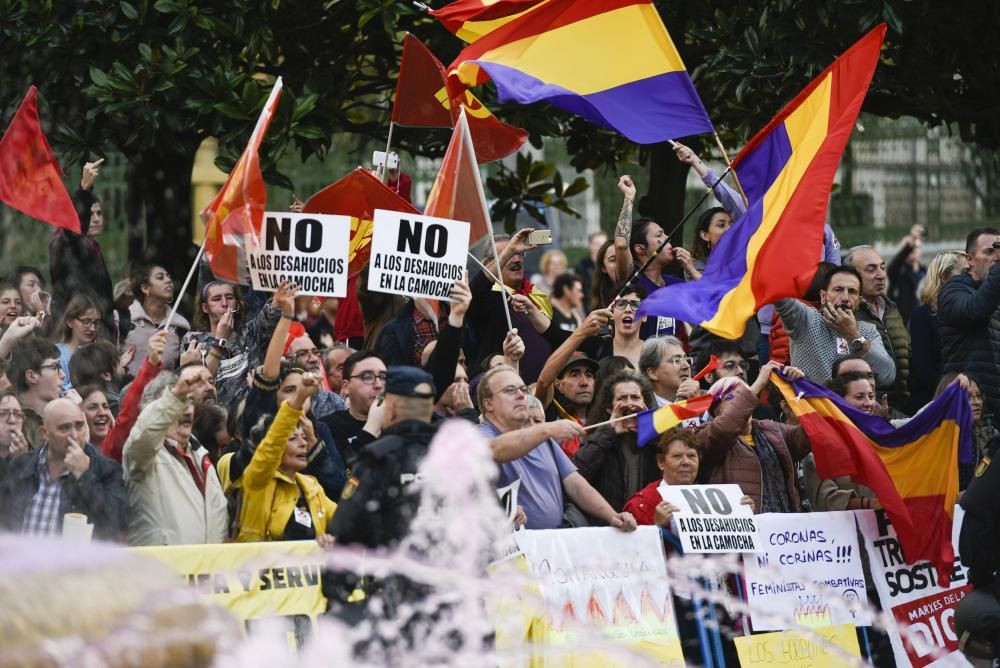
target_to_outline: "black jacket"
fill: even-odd
[[[90,468],[77,479],[70,476],[63,484],[60,502],[59,523],[66,513],[83,513],[94,525],[94,538],[101,540],[116,540],[126,531],[127,523],[128,495],[121,466],[105,456],[88,442],[84,447],[84,451],[91,461]],[[42,448],[19,455],[9,462],[4,479],[0,483],[0,524],[11,531],[21,532],[24,519],[39,485],[38,466]]]
[[[979,465],[970,484],[962,496],[960,504],[965,512],[959,543],[959,550],[963,563],[968,566],[970,582],[976,587],[983,588],[991,586],[1000,567],[1000,459],[1000,437],[995,437],[989,443],[987,456]]]
[[[361,454],[361,459],[343,492],[336,512],[327,530],[341,544],[359,543],[368,547],[394,546],[404,538],[420,505],[420,496],[416,486],[418,470],[438,426],[415,420],[404,420],[384,430],[381,437],[365,447]]]
[[[99,305],[104,326],[114,340],[113,285],[107,269],[100,244],[94,239],[88,239],[87,234],[89,229],[92,205],[97,201],[92,192],[78,189],[74,195],[74,201],[80,221],[81,235],[65,229],[56,230],[49,243],[49,267],[54,313],[62,314],[72,297],[81,292],[92,297]],[[120,339],[124,340],[126,332],[120,332]]]
[[[968,372],[978,380],[985,395],[985,413],[997,414],[1000,407],[1000,371],[995,350],[1000,350],[1000,329],[991,334],[989,324],[991,317],[1000,305],[1000,264],[994,264],[984,282],[975,281],[969,274],[961,274],[948,280],[942,288],[938,298],[938,318],[940,325],[942,344],[942,373],[955,372]]]
[[[637,447],[637,435],[633,432],[616,433],[611,424],[599,428],[586,437],[573,459],[580,473],[605,499],[617,511],[621,511],[627,501],[646,485],[662,476],[656,462],[656,446],[652,443],[641,448]],[[628,454],[636,461],[637,469],[634,484],[628,484]]]

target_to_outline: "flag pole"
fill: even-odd
[[[723,145],[717,132],[713,134],[717,147],[718,147],[727,166],[732,173],[733,177],[742,199],[745,207],[749,207],[748,199],[740,182],[738,175],[734,169],[733,171],[731,162],[726,150]]]
[[[631,418],[637,417],[638,413],[634,414],[630,414],[621,416],[614,418],[598,423],[588,425],[583,427],[583,431],[589,431],[593,429],[615,423],[626,419]]]
[[[483,190],[481,179],[477,173],[477,178],[474,179],[482,208],[486,216],[488,223],[487,235],[495,258],[497,274],[502,278],[502,270],[493,232],[492,221],[489,217],[489,210],[486,204],[485,194]],[[460,110],[460,123],[463,127],[463,141],[472,156],[478,171],[478,164],[475,160],[475,149],[469,133],[468,124],[464,104]],[[506,298],[502,298],[502,302],[508,330],[509,332],[513,327],[509,307]],[[499,283],[502,291],[507,291],[502,279]]]
[[[379,169],[379,179],[384,185],[386,181],[387,167],[393,132],[394,122],[390,119],[390,123],[385,154],[385,160],[383,164]]]
[[[204,253],[208,236],[207,230],[201,245],[176,298],[175,303],[162,327],[163,330],[167,330],[176,314],[185,293],[199,265]]]

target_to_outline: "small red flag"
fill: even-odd
[[[262,111],[246,148],[216,197],[199,213],[206,226],[205,253],[212,272],[217,278],[249,285],[246,258],[245,237],[259,237],[266,204],[266,190],[259,164],[258,151],[278,104],[282,87],[282,80],[279,76]]]
[[[721,364],[719,358],[715,355],[710,355],[709,361],[704,368],[692,377],[693,380],[700,380],[707,374],[720,368]]]
[[[62,172],[50,147],[41,129],[37,111],[37,87],[31,86],[0,142],[0,200],[12,207],[47,224],[67,229],[79,234],[81,230],[79,219],[71,198],[61,179]]]
[[[461,113],[434,183],[428,196],[424,212],[426,215],[468,222],[470,226],[470,246],[474,244],[492,231],[491,223],[470,134],[466,114]]]
[[[518,151],[528,138],[528,132],[499,120],[469,90],[463,90],[454,98],[449,98],[446,69],[422,42],[408,33],[405,38],[391,121],[401,126],[455,128],[461,109],[465,109],[478,162],[485,163],[500,159]]]
[[[439,9],[430,10],[430,14],[440,21],[444,27],[461,39],[471,43],[539,5],[544,4],[547,0],[457,0]]]

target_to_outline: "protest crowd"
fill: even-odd
[[[405,538],[419,510],[420,465],[441,425],[459,419],[488,440],[498,490],[519,483],[513,524],[530,531],[609,526],[627,534],[645,525],[658,527],[667,555],[684,554],[675,505],[663,498],[669,487],[739,485],[738,504],[756,515],[795,515],[807,530],[818,512],[898,510],[911,481],[929,473],[885,463],[882,482],[860,475],[871,463],[864,452],[852,451],[858,476],[830,474],[832,461],[861,434],[887,448],[898,434],[934,435],[954,422],[953,449],[931,466],[964,508],[961,556],[973,587],[1000,595],[1000,499],[989,464],[1000,443],[993,421],[1000,402],[1000,230],[969,228],[964,247],[924,257],[924,227],[914,224],[891,255],[866,244],[842,249],[829,223],[822,230],[822,244],[797,295],[755,304],[756,293],[726,284],[749,311],[731,330],[724,318],[687,321],[664,302],[702,299],[721,279],[719,254],[731,252],[741,222],[760,215],[760,203],[731,176],[719,175],[685,144],[673,142],[676,158],[696,172],[715,201],[691,221],[689,243],[671,237],[671,222],[642,217],[636,209],[637,185],[627,174],[617,180],[623,203],[616,220],[595,221],[585,256],[572,268],[563,250],[535,239],[528,227],[472,245],[467,272],[433,260],[413,272],[429,278],[390,290],[375,261],[364,267],[291,258],[282,267],[336,266],[319,291],[292,280],[267,279],[265,291],[218,274],[210,260],[193,267],[193,310],[175,308],[185,296],[162,258],[132,262],[125,273],[111,273],[102,253],[103,209],[96,193],[101,161],[86,163],[73,198],[79,228],[56,228],[48,244],[49,267],[5,266],[0,304],[0,527],[9,532],[56,536],[72,513],[86,516],[96,539],[137,547],[314,540],[324,547],[393,548]],[[344,615],[380,595],[398,603],[422,596],[420,587],[326,571],[322,587],[333,613]],[[885,634],[873,631],[865,655],[877,665],[900,665]],[[699,638],[676,600],[681,644],[690,662],[699,663]],[[410,206],[409,179],[397,165],[386,170],[389,188],[401,207]],[[893,518],[903,546],[924,528],[929,536],[941,512],[928,510],[923,527]],[[775,256],[760,257],[768,265],[742,268],[756,279],[779,270]],[[344,297],[327,297],[322,291],[350,274]],[[748,551],[741,538],[726,538],[721,551]],[[724,615],[720,624],[736,635],[744,622]],[[745,518],[715,526],[752,527]],[[292,212],[308,211],[311,204],[294,201]],[[869,584],[866,598],[877,607],[880,601]]]

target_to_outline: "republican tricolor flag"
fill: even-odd
[[[638,432],[637,441],[641,448],[653,439],[682,424],[689,420],[700,418],[711,408],[714,398],[712,394],[705,394],[689,399],[667,404],[661,407],[647,410],[638,414],[637,419]]]
[[[973,444],[973,420],[966,391],[955,382],[898,430],[882,417],[864,414],[827,389],[805,379],[788,381],[773,373],[772,378],[809,438],[820,479],[850,476],[852,482],[871,488],[894,526],[908,563],[926,560],[936,567],[940,584],[947,587],[954,562],[952,539],[952,518],[959,491],[957,462],[971,460]]]
[[[429,13],[441,22],[444,27],[464,41],[471,43],[550,0],[457,0],[439,9],[429,11]]]
[[[886,29],[884,23],[867,34],[827,68],[750,141],[733,163],[750,205],[711,252],[701,280],[668,286],[652,293],[640,306],[639,315],[671,317],[701,326],[719,336],[735,340],[743,334],[746,321],[763,306],[786,297],[801,297],[814,276],[821,254],[827,206],[835,173],[872,79]]]

